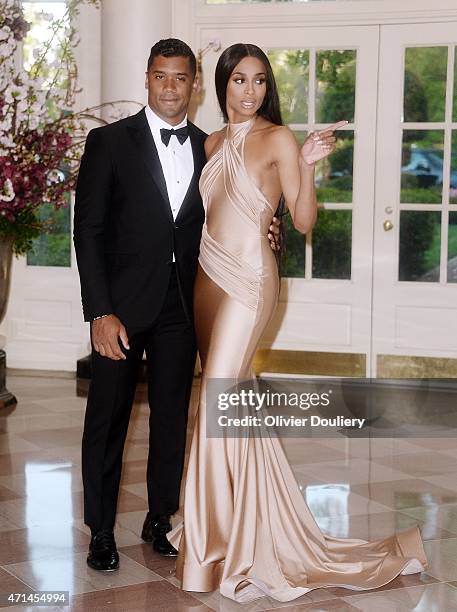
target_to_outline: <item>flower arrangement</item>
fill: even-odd
[[[0,0],[0,239],[9,240],[16,255],[24,254],[32,247],[32,240],[42,232],[50,229],[49,222],[40,220],[39,209],[47,203],[57,208],[68,205],[68,194],[74,187],[84,142],[85,120],[90,119],[106,123],[93,114],[106,104],[76,112],[74,108],[77,94],[77,70],[74,52],[79,40],[73,23],[82,4],[98,5],[99,0],[67,0],[65,14],[57,19],[50,15],[42,15],[48,23],[49,40],[33,50],[33,62],[25,68],[18,68],[18,54],[29,29],[21,4],[15,0]]]

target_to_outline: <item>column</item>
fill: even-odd
[[[103,102],[125,99],[146,103],[145,75],[150,48],[158,39],[170,37],[172,29],[172,2],[160,0],[103,0],[101,10],[102,47],[101,60],[101,97]],[[132,105],[129,111],[136,112],[140,107]]]

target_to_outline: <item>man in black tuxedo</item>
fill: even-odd
[[[74,239],[81,284],[82,301],[85,320],[91,322],[92,356],[92,378],[87,403],[82,450],[85,523],[91,528],[92,536],[87,563],[93,569],[112,570],[119,568],[119,559],[113,534],[124,447],[140,364],[145,350],[147,359],[150,429],[147,480],[149,508],[142,534],[143,540],[152,541],[156,552],[171,556],[178,554],[164,535],[171,528],[170,517],[178,509],[186,436],[187,411],[196,353],[192,315],[192,297],[204,212],[197,184],[205,161],[204,146],[206,134],[186,119],[187,108],[195,86],[196,59],[188,45],[174,38],[158,42],[152,47],[146,75],[148,105],[136,115],[91,131],[88,136],[77,183],[74,224]]]
[[[192,311],[193,292],[204,213],[198,183],[205,162],[204,143],[207,135],[186,119],[187,108],[195,85],[196,59],[188,45],[176,39],[158,41],[151,49],[146,76],[149,104],[136,115],[91,131],[88,135],[77,184],[74,223],[74,241],[80,276],[84,319],[91,322],[92,356],[92,377],[87,404],[82,447],[82,465],[84,489],[84,517],[92,535],[87,563],[94,569],[109,571],[119,568],[119,559],[113,534],[124,447],[140,364],[145,350],[147,359],[150,437],[147,476],[149,511],[143,526],[142,537],[162,555],[176,556],[177,552],[164,536],[171,528],[170,517],[178,508],[186,438],[187,413],[196,353]],[[279,233],[277,225],[269,228],[275,235]]]

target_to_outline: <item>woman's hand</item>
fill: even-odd
[[[281,221],[277,217],[273,217],[272,222],[269,228],[268,238],[270,242],[270,246],[273,251],[279,251],[281,247],[280,246],[280,229]]]
[[[331,154],[335,149],[336,138],[333,133],[336,129],[347,125],[348,121],[343,120],[336,123],[323,130],[317,132],[313,132],[308,136],[303,145],[300,152],[301,156],[308,165],[311,165]]]

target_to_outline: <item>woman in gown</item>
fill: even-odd
[[[321,532],[306,504],[278,438],[272,437],[206,437],[206,388],[209,380],[219,378],[243,380],[253,378],[252,361],[261,336],[277,305],[279,286],[277,262],[266,235],[282,193],[295,226],[302,233],[309,231],[315,222],[317,209],[314,186],[314,162],[333,151],[335,139],[331,129],[310,135],[300,151],[291,131],[282,125],[274,77],[267,56],[255,45],[236,44],[224,51],[216,67],[216,88],[221,109],[228,124],[224,129],[209,136],[206,143],[207,162],[201,177],[200,187],[206,212],[200,250],[199,267],[195,289],[195,322],[202,369],[200,400],[191,446],[185,486],[184,522],[167,535],[170,541],[179,551],[176,572],[184,590],[206,592],[219,588],[224,596],[243,603],[267,594],[279,601],[290,601],[317,587],[339,586],[359,590],[378,588],[399,575],[420,572],[426,567],[426,560],[419,530],[415,528],[372,542],[331,537]]]

